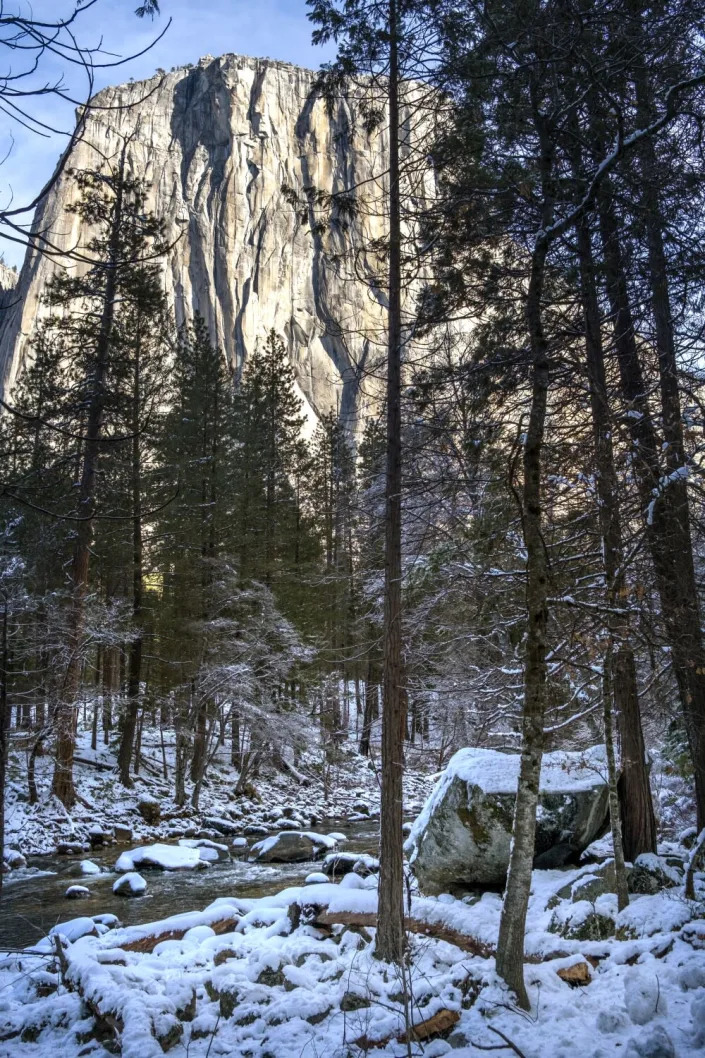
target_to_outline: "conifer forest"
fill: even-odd
[[[690,0],[296,0],[209,0],[1,0],[0,34],[0,1057],[237,1058],[471,1058],[489,1051],[527,1058],[696,1058],[705,1045],[705,2]]]

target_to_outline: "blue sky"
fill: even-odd
[[[305,0],[161,0],[161,17],[138,19],[133,13],[140,0],[98,0],[77,22],[77,37],[84,46],[97,46],[102,39],[103,48],[118,57],[138,53],[162,30],[170,16],[173,24],[151,51],[116,68],[98,71],[97,87],[150,76],[158,66],[166,69],[195,61],[207,54],[216,56],[228,52],[280,59],[315,68],[329,56],[331,51],[311,46],[311,26],[306,17]],[[0,111],[0,169],[0,203],[23,204],[31,200],[50,176],[65,140],[59,134],[41,138],[20,127]],[[49,97],[32,107],[32,113],[47,124],[69,131],[74,121],[73,105]],[[54,19],[74,8],[70,0],[32,0],[31,9],[35,18]],[[0,250],[8,264],[21,265],[25,250],[0,237]],[[85,96],[85,80],[69,69],[65,84],[79,99]],[[5,47],[0,52],[0,75],[15,62]],[[56,78],[58,67],[44,62],[41,81]],[[6,7],[30,11],[28,0],[13,0]]]

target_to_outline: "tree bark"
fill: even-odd
[[[671,480],[671,472],[662,480],[657,436],[646,395],[647,391],[640,361],[620,245],[620,233],[611,196],[606,184],[599,199],[600,226],[608,297],[610,304],[623,398],[630,412],[628,424],[632,442],[633,465],[639,490],[646,537],[651,555],[667,641],[669,645],[694,771],[698,828],[705,826],[705,654],[687,508],[679,499],[679,480]]]
[[[662,429],[665,446],[666,485],[662,484],[663,502],[667,504],[674,531],[674,545],[681,549],[676,563],[682,623],[677,629],[681,675],[678,679],[685,728],[694,770],[698,827],[705,827],[705,646],[703,642],[700,603],[696,582],[687,485],[688,464],[685,453],[677,359],[669,289],[668,268],[663,235],[663,214],[659,192],[659,167],[653,138],[644,138],[640,148],[642,208],[646,231],[650,296],[658,358]],[[649,87],[642,63],[635,75],[637,113],[642,124],[654,119]]]
[[[629,900],[622,834],[614,741],[614,731],[612,703],[613,699],[612,680],[612,644],[611,639],[603,663],[603,723],[608,775],[608,792],[610,827],[613,844],[615,872],[615,885],[619,912],[628,906]]]
[[[621,773],[618,786],[622,819],[624,854],[626,860],[632,862],[643,852],[657,852],[656,825],[638,698],[636,694],[636,671],[634,655],[630,647],[623,645],[616,650],[613,658],[612,679],[621,747]]]
[[[542,210],[542,232],[537,236],[532,256],[526,303],[526,319],[531,351],[531,402],[523,456],[523,528],[526,553],[526,604],[527,614],[521,756],[510,859],[500,923],[496,961],[497,972],[516,995],[519,1006],[527,1010],[530,1006],[523,975],[525,927],[531,884],[540,778],[544,739],[544,719],[546,704],[546,640],[548,613],[548,569],[542,530],[542,456],[550,379],[547,342],[542,317],[542,299],[549,242],[544,233],[549,229],[553,216],[553,197],[548,188],[552,181],[553,153],[544,133],[541,137],[541,169],[544,198]]]
[[[389,52],[388,104],[389,110],[389,287],[387,371],[387,421],[385,511],[384,657],[383,689],[379,912],[375,954],[384,961],[401,964],[405,946],[404,911],[402,809],[403,747],[405,722],[402,700],[401,555],[401,492],[402,480],[401,447],[401,236],[400,191],[398,17],[397,0],[388,0]]]
[[[140,423],[141,383],[140,340],[138,336],[134,352],[131,430],[132,434],[131,482],[132,502],[132,598],[133,639],[130,645],[129,672],[127,694],[127,706],[118,754],[118,762],[120,781],[126,787],[131,787],[130,763],[135,736],[140,700],[143,641],[141,625],[143,618],[143,543],[142,536]]]
[[[620,837],[624,847],[615,851],[615,860],[634,859],[638,854],[656,851],[656,827],[645,755],[629,617],[617,612],[624,600],[625,576],[619,494],[613,447],[613,424],[606,378],[600,314],[590,233],[587,221],[583,219],[578,223],[576,232],[585,333],[585,345],[588,373],[600,524],[608,617],[610,672],[606,674],[605,688],[613,700],[622,739],[622,776],[620,788]],[[610,710],[609,720],[611,731],[612,702],[605,702],[604,707]]]

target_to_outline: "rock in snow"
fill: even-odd
[[[78,885],[70,885],[65,892],[65,897],[69,899],[80,899],[90,897],[91,893],[90,889],[84,886]]]
[[[213,841],[209,839],[187,839],[178,840],[178,846],[185,848],[197,849],[201,860],[209,863],[230,859],[230,853],[227,845]]]
[[[139,800],[137,804],[137,810],[148,825],[155,825],[159,823],[161,819],[161,807],[159,801],[149,795],[144,795]]]
[[[80,870],[82,875],[97,875],[101,873],[101,868],[93,862],[89,860],[83,860],[80,864]]]
[[[325,852],[336,846],[335,840],[325,835],[312,832],[299,832],[285,831],[267,838],[253,845],[250,851],[250,859],[260,862],[303,862],[317,858]]]
[[[327,855],[322,864],[322,869],[329,878],[334,878],[344,876],[352,872],[364,877],[379,870],[379,862],[376,857],[363,853],[334,852]]]
[[[405,846],[421,889],[432,894],[474,885],[498,885],[504,882],[508,865],[516,788],[518,780],[519,756],[486,749],[468,748],[455,753],[414,824]],[[570,857],[579,853],[597,837],[606,824],[608,803],[604,750],[599,747],[583,753],[554,752],[543,756],[540,799],[537,821],[535,867],[561,867]]]
[[[116,872],[132,872],[138,867],[149,869],[176,870],[194,869],[202,862],[198,848],[189,848],[172,846],[160,843],[140,847],[122,853],[115,864]]]
[[[113,893],[117,895],[128,897],[134,897],[142,895],[146,891],[147,885],[145,880],[139,873],[131,871],[125,874],[113,884]]]
[[[305,877],[304,885],[327,884],[329,880],[327,875],[321,872],[313,872]]]

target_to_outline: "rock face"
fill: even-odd
[[[18,282],[19,276],[17,272],[0,261],[0,311],[10,307],[15,299],[14,292]]]
[[[311,96],[315,73],[285,63],[227,55],[141,82],[106,89],[95,98],[100,108],[88,115],[84,138],[74,147],[65,170],[38,213],[35,224],[63,248],[81,241],[77,218],[65,210],[76,198],[75,183],[66,170],[97,167],[101,154],[116,160],[126,136],[128,167],[145,178],[149,189],[148,205],[166,220],[168,240],[174,243],[165,266],[165,284],[179,322],[201,313],[232,365],[237,369],[272,327],[283,337],[308,409],[317,415],[335,408],[353,424],[367,409],[362,377],[381,350],[384,294],[372,292],[363,278],[374,270],[362,248],[369,238],[383,235],[381,201],[386,152],[384,129],[369,134],[352,122],[349,102],[341,98],[329,113],[324,102]],[[0,386],[10,387],[29,351],[31,334],[54,264],[29,250],[17,287],[21,300],[3,314],[0,324]],[[365,187],[365,208],[349,222],[334,222],[320,232],[316,207],[305,205],[305,187],[337,192],[357,185]],[[282,189],[286,184],[304,204],[292,204]]]
[[[519,764],[518,755],[482,749],[464,749],[455,754],[413,826],[405,847],[422,890],[433,893],[486,885],[500,885],[506,880]],[[601,748],[583,753],[552,753],[544,755],[536,838],[536,866],[558,866],[585,848],[600,834],[606,823],[608,807],[604,757]]]

